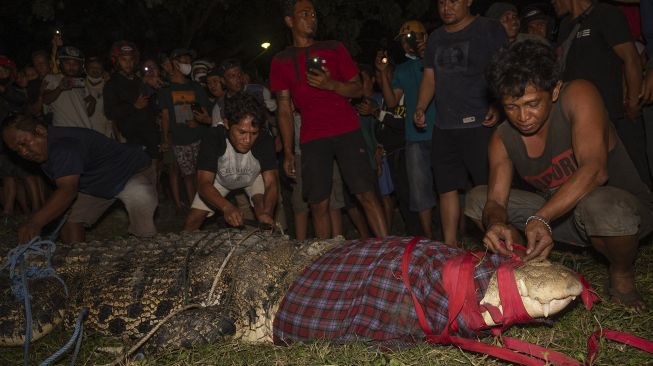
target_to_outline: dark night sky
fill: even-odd
[[[20,0],[16,2],[4,1],[0,8],[0,53],[8,54],[22,64],[28,62],[30,53],[36,49],[49,47],[49,41],[55,27],[63,30],[66,43],[80,46],[89,55],[106,56],[112,41],[125,38],[135,41],[144,51],[145,55],[176,47],[179,39],[178,27],[170,24],[169,15],[143,8],[144,0],[53,0],[55,4],[64,4],[63,8],[55,8],[54,20],[45,22],[32,17],[32,7],[38,0]],[[202,29],[191,44],[199,53],[217,59],[233,56],[239,57],[246,62],[254,59],[257,66],[266,69],[271,56],[289,43],[289,37],[278,11],[278,0],[252,0],[239,2],[224,12],[216,12],[224,16],[223,23],[212,23]],[[378,40],[384,37],[391,39],[396,31],[373,21],[363,23],[357,42],[360,48],[359,57],[366,57],[380,47]],[[421,19],[431,26],[437,25],[437,11],[433,0],[431,8]],[[484,12],[492,0],[477,0],[472,7],[473,12]],[[258,45],[264,40],[269,40],[273,45],[270,50],[261,54]],[[208,0],[162,0],[184,2],[190,6],[198,3],[206,5]],[[520,6],[532,3],[542,3],[544,0],[513,0]],[[224,24],[225,29],[217,26],[207,30],[214,24]],[[406,0],[395,0],[400,5],[407,4]]]

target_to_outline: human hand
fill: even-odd
[[[18,240],[20,244],[27,243],[36,236],[40,235],[42,228],[41,226],[30,221],[29,221],[24,224],[18,228]]]
[[[310,69],[306,74],[308,84],[313,87],[320,89],[331,91],[335,90],[335,81],[330,77],[330,73],[327,68],[323,67],[319,69]]]
[[[387,51],[385,50],[379,50],[376,55],[375,62],[375,66],[377,70],[381,72],[385,72],[387,70],[389,61]]]
[[[639,96],[643,104],[649,104],[653,103],[653,68],[647,71],[643,81],[641,92]]]
[[[69,77],[63,77],[60,82],[58,86],[59,89],[63,91],[69,90],[72,89],[72,84],[73,84]]]
[[[266,213],[262,213],[257,216],[257,219],[260,223],[265,224],[274,225],[274,220],[272,216],[270,214]]]
[[[498,108],[494,105],[491,105],[489,108],[484,120],[482,123],[483,126],[488,127],[493,127],[499,120],[499,112]]]
[[[413,117],[415,126],[420,129],[425,128],[426,126],[425,114],[424,109],[420,108],[417,108],[414,113]]]
[[[632,102],[628,99],[625,104],[625,113],[629,120],[634,122],[637,118],[641,116],[642,110],[639,100]]]
[[[143,94],[139,94],[138,98],[137,99],[134,103],[134,107],[137,109],[141,109],[145,108],[148,105],[149,101],[149,96],[147,96]]]
[[[87,95],[84,99],[85,102],[89,104],[96,104],[97,101],[96,98],[91,95]]]
[[[421,58],[423,58],[425,53],[426,47],[426,36],[424,33],[424,37],[420,38],[422,39],[417,39],[417,47],[416,54]]]
[[[287,176],[294,179],[296,178],[295,162],[295,158],[293,154],[287,154],[285,155],[284,164],[284,169]]]
[[[209,116],[209,115],[204,107],[201,107],[201,111],[195,110],[192,111],[194,118],[194,120],[200,123],[204,124],[211,125],[212,121],[211,116]]]
[[[549,228],[541,220],[529,220],[525,228],[525,233],[527,241],[527,246],[526,257],[524,257],[524,261],[541,261],[546,259],[553,248],[553,239]]]
[[[154,74],[146,73],[143,78],[143,82],[151,87],[155,89],[160,89],[163,85],[163,81],[160,77],[160,76]]]
[[[362,116],[366,116],[374,114],[378,107],[374,102],[366,98],[360,103],[355,106],[356,109],[358,114]]]
[[[511,256],[513,252],[513,244],[517,243],[519,238],[519,234],[515,228],[511,225],[502,223],[494,223],[489,226],[482,241],[487,248],[493,252],[506,256]]]
[[[232,226],[236,227],[240,227],[244,225],[242,214],[238,208],[232,204],[228,203],[223,210],[223,214],[226,222]]]

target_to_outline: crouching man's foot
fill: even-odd
[[[623,272],[617,271],[611,268],[610,270],[608,282],[606,284],[606,292],[609,297],[610,301],[618,304],[624,306],[627,310],[631,310],[638,313],[643,313],[646,309],[646,305],[641,295],[637,290],[634,280],[635,276],[633,271]]]

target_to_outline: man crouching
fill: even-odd
[[[197,164],[198,190],[185,223],[184,230],[191,231],[199,229],[206,217],[214,214],[212,207],[219,209],[223,214],[227,223],[234,226],[244,225],[242,212],[225,197],[233,190],[244,189],[249,197],[257,219],[261,223],[272,224],[275,205],[278,199],[278,171],[273,138],[269,131],[262,126],[265,120],[264,106],[252,95],[239,93],[229,99],[225,104],[225,124],[215,127],[202,139]]]
[[[56,184],[56,189],[42,208],[34,213],[18,230],[18,239],[22,244],[39,235],[43,227],[64,213],[70,208],[67,220],[61,231],[61,238],[65,243],[83,242],[85,238],[84,227],[93,225],[104,212],[114,203],[116,198],[122,201],[128,213],[130,222],[128,230],[133,235],[146,237],[156,235],[153,218],[157,205],[157,196],[155,186],[156,173],[149,157],[140,147],[121,144],[95,131],[84,128],[62,127],[47,127],[31,117],[19,115],[4,121],[2,135],[5,144],[23,158],[40,164],[43,171]]]
[[[520,237],[515,227],[524,231],[527,243],[527,261],[545,259],[552,249],[554,240],[577,245],[591,245],[609,260],[609,281],[607,289],[613,300],[640,312],[646,307],[635,286],[634,262],[636,258],[639,240],[653,229],[653,195],[643,183],[609,119],[600,94],[590,81],[577,80],[562,84],[555,53],[548,46],[535,42],[527,41],[503,50],[497,54],[487,70],[488,81],[504,109],[509,122],[498,126],[489,143],[490,185],[475,187],[468,197],[465,214],[485,228],[484,244],[493,251],[508,255]],[[527,182],[536,189],[535,193],[512,189],[513,168]]]

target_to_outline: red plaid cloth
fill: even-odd
[[[411,297],[402,281],[401,264],[404,249],[411,238],[388,238],[349,242],[328,252],[306,269],[290,288],[282,302],[274,320],[274,342],[280,344],[318,339],[324,339],[336,342],[347,342],[358,340],[413,342],[424,339],[424,334],[419,325]],[[428,320],[434,333],[439,334],[447,324],[448,299],[442,286],[441,270],[447,260],[461,254],[463,250],[449,247],[444,244],[427,240],[420,240],[412,254],[410,265],[410,281],[413,291],[424,308]],[[490,253],[475,269],[474,276],[478,302],[482,298],[491,277],[500,263],[507,259]],[[460,336],[471,337],[478,335],[459,318]]]

